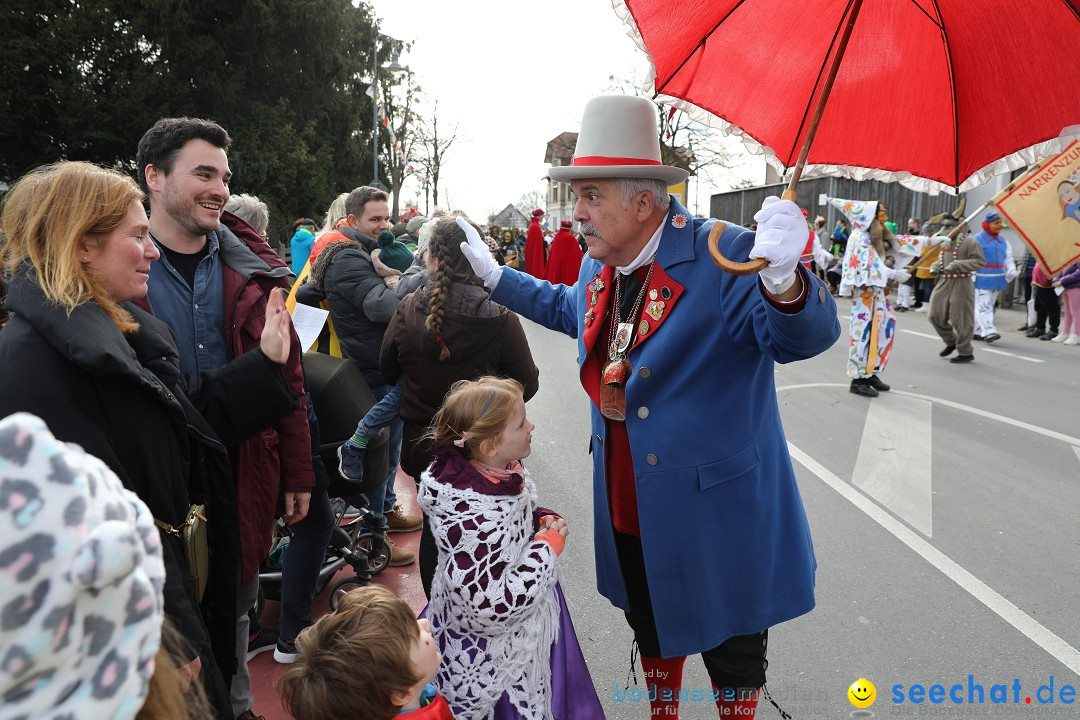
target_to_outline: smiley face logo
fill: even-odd
[[[853,706],[860,709],[867,708],[873,704],[876,699],[876,689],[874,685],[864,678],[860,678],[849,687],[848,692],[848,697]]]

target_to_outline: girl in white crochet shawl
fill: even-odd
[[[532,425],[527,419],[521,385],[514,380],[486,377],[455,383],[434,420],[431,432],[438,447],[435,459],[423,476],[418,500],[430,520],[440,555],[427,613],[444,659],[436,683],[459,720],[479,720],[603,718],[603,713],[575,635],[559,583],[558,556],[563,549],[567,528],[564,519],[537,504],[535,486],[519,462],[530,454]]]

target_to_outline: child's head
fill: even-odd
[[[408,605],[384,586],[373,585],[355,590],[344,596],[336,612],[324,616],[297,637],[297,659],[281,676],[278,687],[285,709],[298,720],[322,720],[351,717],[379,720],[395,717],[403,707],[418,698],[423,688],[435,675],[441,659],[426,620],[416,620]]]
[[[133,720],[151,692],[164,615],[163,589],[166,575],[161,540],[150,510],[101,460],[55,438],[42,419],[22,412],[0,419],[0,567],[0,653],[4,657],[0,678],[0,717],[94,717]],[[182,707],[174,707],[174,717],[184,716]]]
[[[531,432],[534,427],[526,418],[522,384],[514,380],[487,376],[474,381],[459,381],[452,386],[433,422],[432,435],[437,443],[457,446],[466,459],[476,459],[498,467],[503,467],[509,462],[527,457],[531,451]]]
[[[1074,183],[1067,180],[1059,183],[1058,188],[1059,197],[1063,206],[1070,205],[1080,200],[1080,193]]]

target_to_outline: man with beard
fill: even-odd
[[[189,376],[212,370],[258,346],[266,304],[274,287],[289,290],[290,270],[250,225],[222,209],[228,199],[231,174],[226,153],[231,140],[225,129],[210,121],[190,118],[167,118],[158,121],[140,140],[137,156],[138,179],[150,203],[149,233],[162,255],[151,267],[146,308],[171,326],[176,339],[181,370]],[[293,331],[291,352],[284,371],[291,388],[300,400],[298,407],[270,430],[229,450],[237,489],[240,559],[240,584],[237,596],[234,651],[235,663],[220,660],[226,678],[232,675],[230,694],[234,718],[254,719],[247,661],[248,639],[248,612],[257,602],[259,564],[268,552],[279,492],[284,494],[284,521],[294,524],[307,516],[314,480],[300,344]],[[330,518],[329,502],[324,491],[322,516]],[[211,638],[227,646],[226,638]]]

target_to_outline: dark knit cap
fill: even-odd
[[[414,258],[413,254],[404,243],[397,241],[392,232],[384,231],[378,236],[379,260],[389,267],[405,272],[413,262]]]

